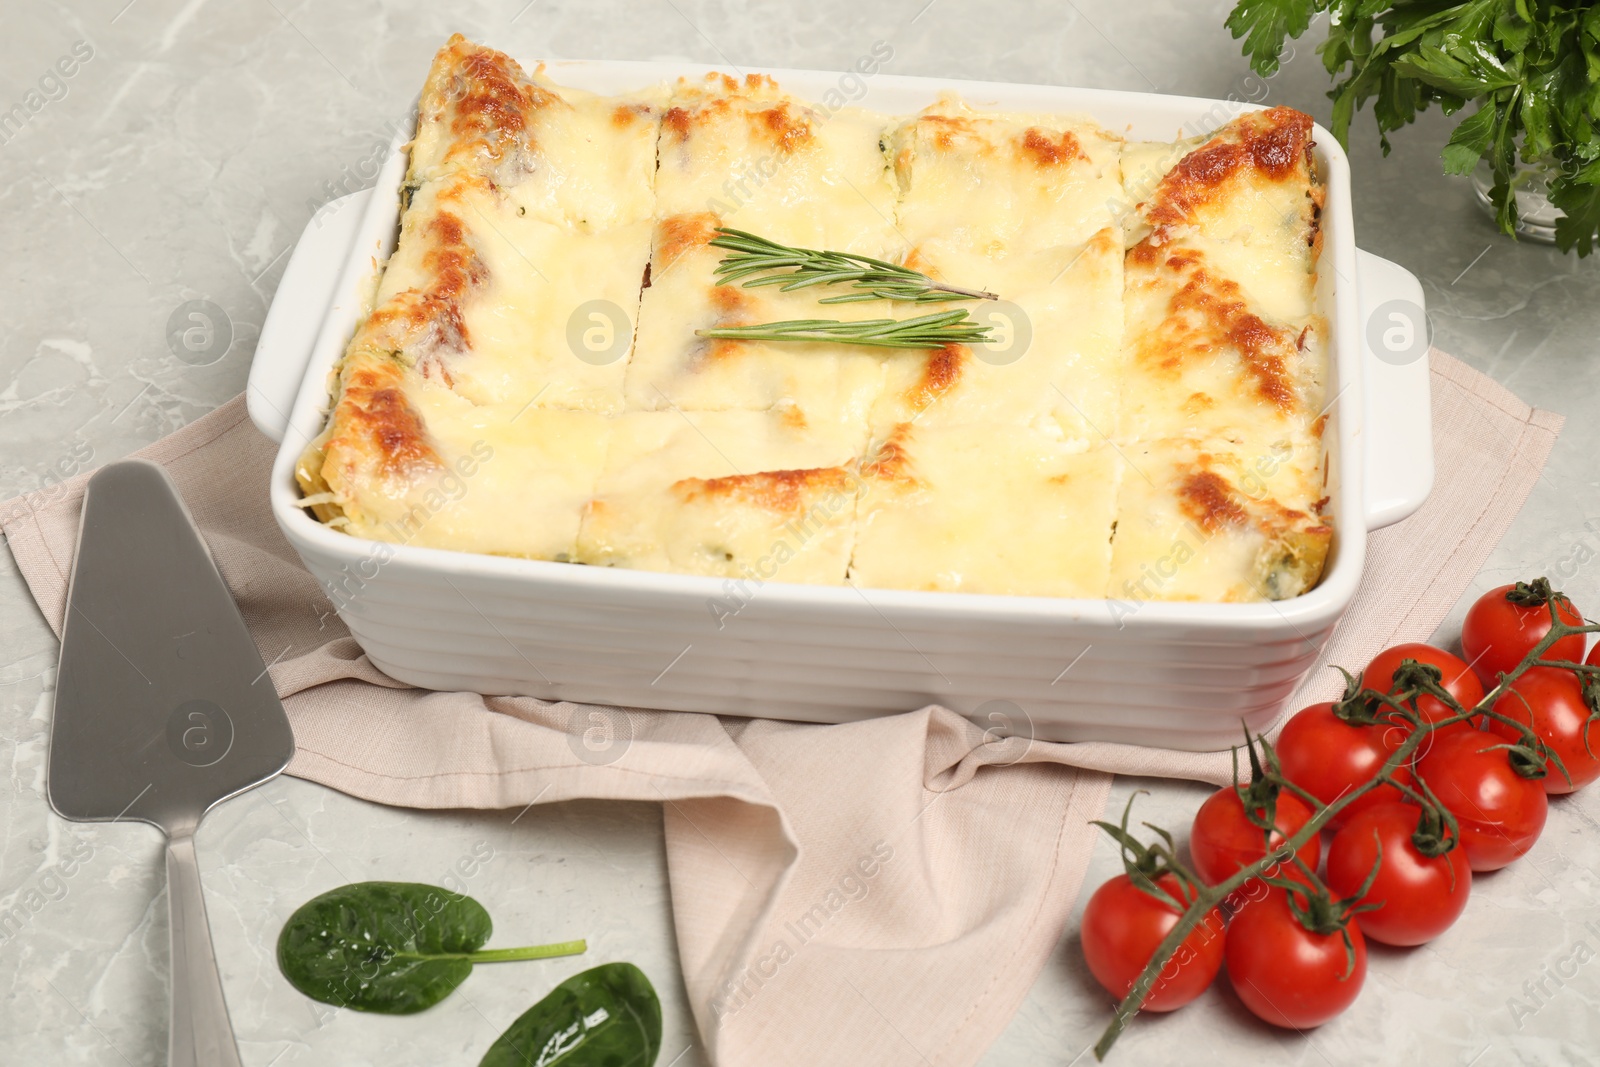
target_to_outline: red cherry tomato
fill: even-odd
[[[1515,668],[1525,656],[1551,629],[1549,604],[1529,605],[1516,604],[1505,598],[1516,586],[1505,585],[1484,594],[1469,609],[1463,623],[1462,644],[1466,658],[1486,687],[1496,684],[1499,675]],[[1586,638],[1582,633],[1558,639],[1543,655],[1545,659],[1575,661],[1582,659]],[[1569,625],[1582,625],[1582,615],[1568,600],[1557,602],[1558,616]]]
[[[1226,937],[1226,966],[1233,988],[1247,1008],[1264,1021],[1284,1028],[1305,1029],[1322,1024],[1346,1010],[1361,991],[1366,971],[1366,948],[1362,932],[1354,921],[1348,926],[1355,960],[1350,966],[1344,941],[1339,933],[1319,934],[1306,930],[1290,910],[1283,890],[1275,888],[1247,905],[1231,920]]]
[[[1466,662],[1445,650],[1422,643],[1404,643],[1380,652],[1367,667],[1362,676],[1363,685],[1383,693],[1391,693],[1393,689],[1393,676],[1404,660],[1409,659],[1439,667],[1442,674],[1441,686],[1465,708],[1470,709],[1483,699],[1485,689]],[[1424,721],[1437,722],[1454,714],[1447,705],[1433,696],[1423,695],[1416,700],[1418,714]],[[1448,728],[1452,730],[1465,730],[1473,728],[1464,722]]]
[[[1189,845],[1195,871],[1206,884],[1214,885],[1235,874],[1240,868],[1255,863],[1301,829],[1311,819],[1313,812],[1307,804],[1291,793],[1280,791],[1275,804],[1274,832],[1268,845],[1262,830],[1247,819],[1244,805],[1236,788],[1225,786],[1202,803],[1193,823]],[[1321,854],[1320,840],[1315,834],[1296,851],[1301,860],[1312,870],[1316,870]],[[1290,875],[1297,869],[1290,863],[1281,874]]]
[[[1477,732],[1445,733],[1416,766],[1416,774],[1430,786],[1441,803],[1458,819],[1461,845],[1474,872],[1500,869],[1527,852],[1538,838],[1546,820],[1548,804],[1542,781],[1518,776],[1509,761],[1504,739],[1496,734]]]
[[[1126,996],[1157,947],[1176,924],[1180,914],[1164,902],[1138,888],[1125,873],[1108,880],[1092,896],[1085,908],[1081,929],[1084,956],[1092,974],[1108,992],[1119,999]],[[1222,965],[1224,944],[1222,915],[1215,909],[1181,944],[1145,1000],[1142,1011],[1168,1012],[1191,1002],[1210,985]],[[1187,899],[1177,879],[1169,873],[1157,879],[1157,884],[1179,901]]]
[[[1600,778],[1600,722],[1590,723],[1590,710],[1583,697],[1581,684],[1576,674],[1567,669],[1534,667],[1527,670],[1516,680],[1512,690],[1497,700],[1492,710],[1530,726],[1539,739],[1560,759],[1566,775],[1551,761],[1547,761],[1547,774],[1541,781],[1547,794],[1562,794],[1572,792]],[[1488,728],[1497,735],[1513,742],[1521,740],[1520,730],[1491,719]]]
[[[1426,857],[1412,841],[1421,810],[1409,804],[1389,803],[1363,811],[1336,834],[1329,848],[1326,882],[1337,898],[1354,897],[1376,862],[1379,871],[1361,902],[1381,904],[1379,908],[1358,913],[1357,920],[1366,937],[1391,945],[1410,946],[1428,942],[1449,928],[1464,911],[1470,890],[1471,868],[1461,845],[1440,856]]]
[[[1308,706],[1289,719],[1280,734],[1276,749],[1283,775],[1326,805],[1372,779],[1391,753],[1405,741],[1405,728],[1384,723],[1368,726],[1353,726],[1339,719],[1333,712],[1333,704],[1325,702]],[[1355,800],[1328,823],[1335,831],[1357,812],[1381,803],[1401,801],[1403,794],[1385,784]],[[1393,777],[1407,786],[1413,781],[1409,768],[1399,767]]]

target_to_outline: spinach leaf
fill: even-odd
[[[648,978],[631,963],[610,963],[588,970],[569,978],[512,1023],[481,1060],[479,1067],[652,1067],[660,1051],[662,1022],[659,1000]]]
[[[583,940],[527,948],[482,950],[493,928],[489,915],[477,900],[433,886],[415,883],[366,882],[347,885],[318,896],[296,910],[281,931],[276,952],[281,971],[294,987],[312,999],[357,1010],[407,1015],[426,1009],[444,998],[465,980],[475,963],[543,958],[581,953],[587,949]]]

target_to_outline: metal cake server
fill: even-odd
[[[237,1067],[240,1063],[212,947],[192,834],[209,808],[279,774],[295,751],[288,720],[235,603],[175,486],[161,466],[129,459],[105,466],[88,481],[62,639],[47,779],[50,805],[66,819],[89,821],[132,819],[151,823],[166,832],[171,930],[170,1067]]]

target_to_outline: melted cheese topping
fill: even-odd
[[[790,405],[830,418],[864,416],[882,385],[881,357],[850,346],[797,345],[696,337],[699,329],[818,317],[858,320],[896,316],[897,310],[882,302],[835,305],[819,316],[815,290],[785,294],[773,287],[718,286],[713,271],[726,252],[706,245],[718,227],[743,229],[783,243],[899,259],[905,250],[894,225],[896,187],[882,145],[891,120],[849,107],[830,114],[793,99],[768,78],[753,74],[743,81],[714,74],[701,83],[680,82],[663,114],[656,181],[656,230],[650,278],[640,309],[639,354],[628,371],[627,396],[630,406],[650,410],[677,407],[712,410]]]
[[[593,413],[534,408],[521,412],[476,405],[440,383],[420,380],[391,355],[361,349],[348,355],[342,373],[341,396],[327,432],[300,463],[300,481],[309,490],[331,492],[339,501],[343,529],[354,535],[392,542],[543,559],[571,559],[583,506],[592,495],[605,459],[611,421]]]
[[[1088,120],[1059,116],[978,113],[949,95],[894,131],[894,164],[903,192],[896,211],[901,229],[916,248],[947,245],[999,259],[1029,249],[1082,246],[1118,216],[1124,200],[1118,163],[1121,141]]]
[[[1316,219],[1320,209],[1322,189],[1311,180],[1309,157],[1311,118],[1285,107],[1244,114],[1186,153],[1164,174],[1151,193],[1138,203],[1137,216],[1150,235],[1143,239],[1159,249],[1178,244],[1198,248],[1269,313],[1285,319],[1309,316],[1311,291],[1305,280],[1315,269],[1317,245]]]
[[[1089,597],[1103,597],[1110,571],[1112,530],[1122,461],[1109,445],[1075,452],[1047,434],[1006,424],[977,424],[934,430],[907,423],[897,429],[864,466],[851,577],[861,585],[926,590]]]
[[[1194,247],[1169,247],[1164,251],[1142,243],[1129,255],[1126,296],[1127,340],[1131,366],[1122,383],[1121,439],[1141,440],[1185,434],[1233,441],[1259,440],[1269,445],[1314,434],[1322,405],[1322,323],[1305,315],[1285,320],[1270,314],[1225,273],[1225,268]]]
[[[975,320],[993,327],[996,344],[949,347],[936,353],[896,352],[884,358],[886,383],[872,410],[872,426],[881,435],[908,420],[930,428],[982,422],[1014,422],[1084,447],[1103,442],[1115,427],[1124,358],[1121,350],[1123,255],[1119,231],[1107,226],[1082,245],[1056,248],[994,260],[979,254],[945,249],[931,255],[927,272],[955,284],[976,285],[1004,296],[1004,301],[964,305]]]
[[[1316,442],[1287,443],[1265,454],[1185,437],[1123,446],[1129,468],[1122,481],[1108,595],[1122,601],[1177,600],[1240,602],[1283,599],[1308,590],[1320,575],[1331,541],[1331,529],[1316,513],[1321,450]]]
[[[1133,239],[1128,242],[1130,246],[1149,232],[1150,226],[1139,209],[1145,206],[1161,182],[1183,158],[1204,142],[1205,138],[1192,138],[1173,142],[1128,142],[1124,146],[1119,159],[1120,178],[1126,200],[1135,209],[1126,213],[1125,222]]]
[[[1136,474],[1123,479],[1110,596],[1129,599],[1260,600],[1294,596],[1316,584],[1332,539],[1322,512],[1325,502],[1323,430],[1326,323],[1312,312],[1319,188],[1311,180],[1308,157],[1310,118],[1286,108],[1247,114],[1203,142],[1187,142],[1171,152],[1141,151],[1135,166],[1167,167],[1159,181],[1141,180],[1136,241],[1127,253],[1125,311],[1129,372],[1123,380],[1117,436]]]
[[[1254,600],[1292,596],[1316,583],[1329,547],[1321,438],[1327,326],[1312,310],[1320,190],[1308,165],[1310,119],[1286,109],[1249,113],[1205,139],[1128,145],[1083,117],[975,112],[951,96],[907,119],[807,104],[763,76],[710,78],[605,98],[559,86],[457,36],[437,56],[422,95],[398,245],[338,372],[329,422],[296,470],[317,516],[357,536],[471,551],[749,580],[1124,599]],[[1003,301],[953,304],[996,329],[996,343],[918,351],[700,338],[696,330],[794,319],[909,317],[930,307],[876,302],[818,306],[819,291],[717,285],[719,225],[806,247],[858,252],[907,264],[954,285],[997,292]]]
[[[1104,441],[1115,426],[1121,355],[1122,240],[1117,221],[1122,202],[1118,163],[1120,142],[1089,122],[1060,116],[977,113],[948,96],[898,128],[894,134],[895,168],[903,190],[896,210],[900,229],[913,244],[908,263],[945,282],[1000,294],[1005,302],[966,304],[972,317],[996,327],[999,343],[930,353],[899,353],[887,359],[886,385],[871,419],[879,436],[911,418],[927,428],[982,422],[1016,422],[1084,448]]]
[[[403,350],[427,379],[442,381],[476,404],[538,405],[613,413],[622,410],[621,387],[631,344],[640,283],[648,257],[650,224],[642,220],[591,233],[545,222],[517,211],[513,201],[483,178],[458,173],[423,185],[413,196],[397,248],[378,288],[378,321],[416,305],[427,309],[432,335],[415,337]]]
[[[412,145],[408,183],[410,187],[463,170],[489,179],[510,197],[522,217],[595,231],[652,217],[653,187],[660,106],[666,94],[658,89],[619,97],[602,97],[553,84],[539,71],[530,77],[508,56],[454,36],[436,56],[419,102],[417,133]]]
[[[905,248],[893,225],[897,188],[883,147],[892,119],[852,107],[829,113],[783,93],[770,78],[753,74],[743,81],[712,74],[699,84],[680,81],[663,115],[656,180],[656,217],[662,218],[711,212],[729,227],[749,230],[786,244],[849,251],[884,258],[898,258]]]
[[[854,466],[865,442],[859,427],[838,423],[808,424],[778,413],[746,411],[636,412],[617,419],[603,476],[584,514],[577,559],[584,563],[737,578],[830,584],[842,584],[850,558],[856,490],[860,481]]]
[[[885,301],[831,305],[820,316],[813,291],[782,293],[774,286],[717,285],[713,273],[726,251],[708,245],[721,221],[711,213],[669,216],[656,224],[649,287],[644,290],[639,313],[638,353],[628,368],[625,392],[628,407],[641,410],[704,410],[793,408],[822,417],[864,419],[882,385],[883,361],[875,352],[849,346],[785,343],[699,337],[696,330],[819,317],[856,320],[889,317],[896,313]]]

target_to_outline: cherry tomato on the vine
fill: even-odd
[[[1271,1025],[1303,1030],[1322,1024],[1346,1010],[1361,991],[1366,971],[1366,944],[1357,923],[1350,922],[1348,932],[1355,952],[1352,964],[1340,932],[1318,933],[1306,929],[1291,911],[1284,890],[1272,886],[1264,896],[1245,905],[1231,920],[1226,939],[1226,968],[1235,992],[1250,1011]]]
[[[1335,716],[1332,703],[1323,702],[1306,707],[1288,720],[1280,734],[1276,748],[1281,772],[1289,781],[1314,795],[1326,805],[1371,780],[1386,760],[1405,740],[1406,729],[1391,724],[1351,725]],[[1358,811],[1382,803],[1400,801],[1404,796],[1390,785],[1382,785],[1354,800],[1328,823],[1335,830]],[[1409,768],[1401,766],[1393,774],[1394,779],[1408,786],[1412,779]]]
[[[1313,812],[1305,802],[1287,791],[1280,791],[1275,802],[1273,833],[1269,845],[1261,828],[1249,822],[1238,789],[1225,786],[1202,803],[1193,823],[1189,845],[1195,871],[1209,886],[1220,883],[1244,867],[1255,863],[1301,829],[1312,818]],[[1321,855],[1320,839],[1314,834],[1296,852],[1309,869],[1315,870]],[[1290,875],[1297,869],[1290,862],[1280,874]]]
[[[1592,721],[1578,676],[1568,669],[1535,667],[1527,669],[1513,684],[1512,689],[1496,701],[1493,711],[1531,726],[1534,733],[1561,762],[1566,775],[1551,761],[1547,761],[1547,774],[1541,781],[1547,794],[1562,794],[1572,792],[1600,778],[1600,720]],[[1496,720],[1490,720],[1489,729],[1497,735],[1513,742],[1521,740],[1521,731]]]
[[[1364,686],[1385,694],[1393,692],[1393,676],[1404,660],[1408,659],[1438,667],[1442,673],[1441,686],[1465,708],[1470,710],[1484,697],[1484,687],[1466,662],[1447,651],[1424,643],[1404,643],[1382,651],[1369,663],[1361,678]],[[1415,699],[1418,716],[1426,722],[1437,722],[1453,715],[1453,711],[1438,698],[1424,694]],[[1467,722],[1461,722],[1446,729],[1453,730],[1472,729]]]
[[[1507,599],[1507,594],[1518,590],[1518,586],[1505,585],[1485,593],[1469,609],[1463,623],[1462,644],[1466,658],[1486,686],[1496,685],[1499,674],[1512,671],[1551,628],[1549,603],[1517,603]],[[1559,639],[1543,654],[1543,659],[1579,661],[1584,653],[1585,635],[1575,634]],[[1561,597],[1556,603],[1558,616],[1568,625],[1583,625],[1582,615],[1567,599]],[[1515,593],[1519,598],[1536,600],[1548,587],[1536,582]]]
[[[1111,878],[1096,891],[1086,906],[1081,925],[1083,952],[1091,973],[1106,990],[1119,999],[1127,995],[1159,944],[1177,923],[1181,913],[1173,910],[1169,904],[1142,890],[1124,873]],[[1157,1012],[1171,1011],[1191,1002],[1210,985],[1222,965],[1224,944],[1222,915],[1214,909],[1185,939],[1158,978],[1141,1009]],[[1157,878],[1155,883],[1180,902],[1188,899],[1176,877],[1167,873]]]
[[[1523,777],[1512,768],[1504,738],[1490,732],[1444,733],[1416,766],[1416,776],[1424,780],[1458,821],[1461,844],[1474,871],[1491,871],[1505,866],[1530,850],[1542,830],[1549,808],[1542,780]]]
[[[1360,902],[1381,904],[1379,908],[1358,913],[1357,921],[1368,938],[1393,945],[1412,946],[1432,940],[1451,926],[1465,909],[1471,886],[1471,867],[1461,845],[1439,856],[1425,856],[1412,841],[1422,809],[1409,804],[1389,803],[1366,810],[1353,818],[1336,834],[1328,850],[1326,883],[1337,897],[1353,897],[1377,863],[1379,871]]]

